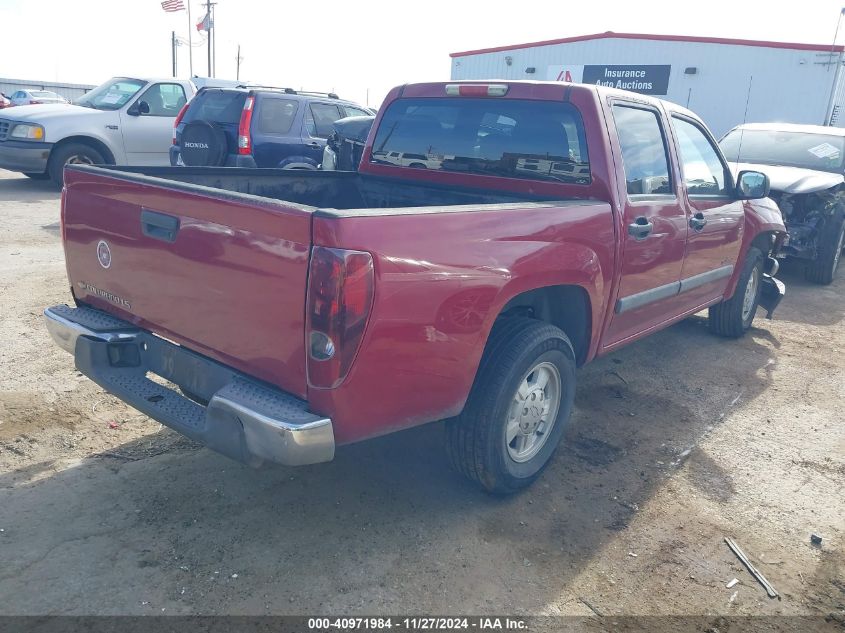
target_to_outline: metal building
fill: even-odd
[[[45,90],[55,92],[71,101],[80,97],[96,86],[93,85],[69,83],[51,82],[32,80],[24,80],[0,78],[0,92],[8,96],[19,90]]]
[[[845,127],[845,75],[842,71],[844,47],[838,46],[713,38],[605,32],[598,34],[461,52],[451,54],[451,76],[452,80],[473,79],[526,79],[598,83],[658,96],[690,108],[702,117],[717,136],[744,122],[784,121]]]

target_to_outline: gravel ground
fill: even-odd
[[[576,412],[564,442],[544,476],[527,492],[507,499],[486,497],[449,470],[442,448],[443,428],[436,424],[341,449],[332,463],[310,467],[249,469],[191,443],[111,397],[75,371],[71,357],[52,345],[41,321],[43,307],[70,301],[59,234],[59,195],[46,184],[0,170],[0,614],[354,614],[407,613],[620,614],[818,615],[845,619],[845,425],[841,416],[845,394],[845,271],[829,288],[809,285],[795,266],[781,273],[789,291],[774,322],[759,317],[748,337],[735,342],[709,336],[699,315],[589,365],[580,372]],[[731,535],[783,596],[771,601],[722,541]],[[810,533],[823,535],[821,548],[810,544]]]

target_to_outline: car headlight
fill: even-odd
[[[45,136],[45,131],[43,126],[39,125],[21,124],[16,124],[12,130],[10,136],[11,138],[33,140],[43,140]]]

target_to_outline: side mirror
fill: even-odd
[[[137,101],[130,106],[127,110],[127,114],[133,116],[139,116],[145,114],[149,114],[150,110],[149,104],[145,101]]]
[[[762,172],[752,171],[741,171],[738,175],[736,189],[737,196],[741,199],[758,199],[768,197],[770,190],[770,182],[768,176]]]

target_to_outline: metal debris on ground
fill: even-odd
[[[753,565],[745,554],[737,544],[730,537],[725,537],[724,540],[729,547],[745,566],[748,570],[766,590],[767,594],[770,598],[778,598],[780,601],[780,596],[774,588],[758,570]]]
[[[582,597],[578,599],[586,606],[595,614],[600,617],[604,617],[604,614],[584,598]]]
[[[735,578],[726,584],[726,588],[730,589],[731,588],[733,587],[739,582],[737,578]]]
[[[823,540],[821,536],[817,534],[813,533],[810,538],[812,544],[817,545],[821,545]]]

